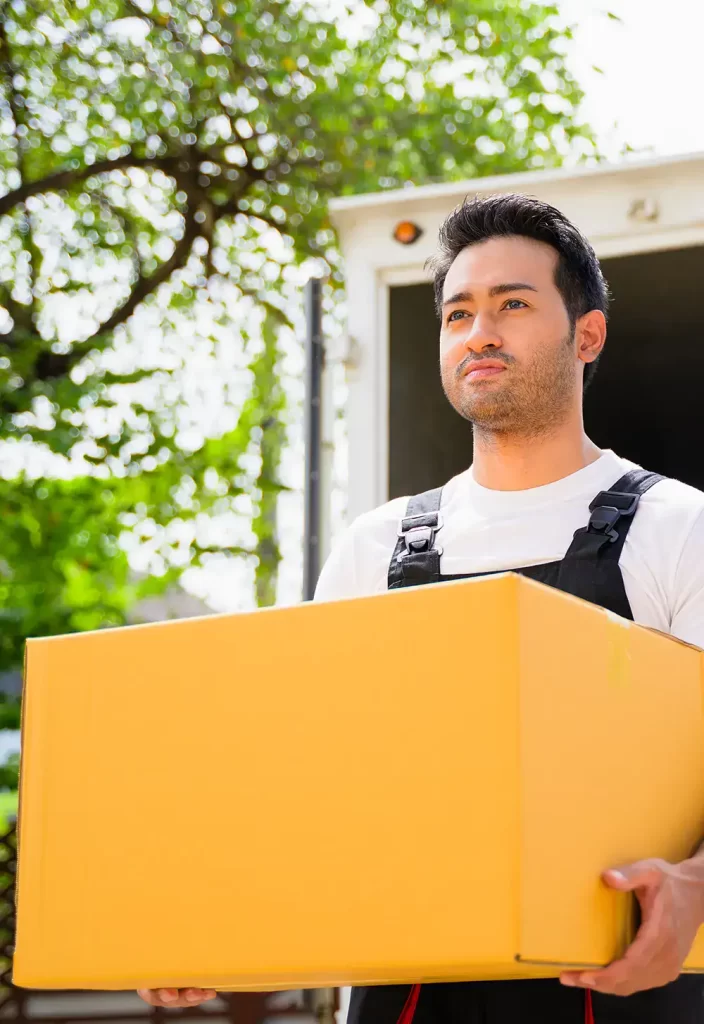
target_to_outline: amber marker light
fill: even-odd
[[[414,244],[423,233],[421,228],[412,222],[408,221],[401,221],[396,226],[393,233],[393,238],[398,242],[405,245]]]

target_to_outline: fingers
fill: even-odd
[[[147,1003],[152,1006],[161,1006],[165,1005],[164,998],[169,1001],[173,1000],[177,995],[177,990],[158,990],[140,989],[137,994]]]
[[[197,1005],[216,998],[217,994],[214,990],[192,989],[144,989],[138,990],[138,995],[149,1005],[161,1007],[184,1008]]]
[[[664,875],[663,867],[665,862],[652,859],[642,861],[608,870],[604,872],[602,878],[609,887],[621,891],[632,891],[639,888],[656,887],[662,882]]]
[[[601,970],[577,972],[565,972],[560,979],[563,985],[589,988],[605,994],[625,996],[635,992],[665,984],[679,974],[679,965],[668,954],[668,942],[662,931],[663,907],[656,906],[641,926],[624,956]]]
[[[663,860],[649,859],[605,871],[602,878],[611,888],[626,892],[634,892],[640,905],[642,922],[634,939],[623,957],[600,970],[570,971],[562,974],[560,979],[563,985],[590,988],[605,994],[624,996],[649,989],[663,986],[676,979],[681,971],[685,951],[690,948],[694,931],[689,932],[682,924],[676,913],[677,903],[672,894],[672,887],[669,883],[676,867]]]

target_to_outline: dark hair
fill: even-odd
[[[485,197],[468,198],[447,217],[440,229],[438,251],[428,261],[427,265],[433,272],[436,311],[441,315],[444,282],[451,265],[463,249],[494,237],[524,236],[550,245],[559,255],[555,273],[555,284],[563,299],[572,328],[579,317],[596,308],[607,315],[610,294],[594,250],[583,234],[556,208],[533,197],[520,194],[499,194]],[[599,359],[584,366],[584,390],[590,384]]]

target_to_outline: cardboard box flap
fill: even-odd
[[[702,654],[695,648],[613,616],[596,607],[563,600],[545,588],[538,594],[523,587],[520,617],[521,673],[521,761],[532,769],[522,775],[521,937],[520,958],[530,962],[601,965],[623,954],[634,933],[634,897],[609,890],[599,878],[602,870],[651,856],[676,861],[689,857],[704,836],[704,721],[702,710]],[[704,971],[704,937],[702,933],[687,965]],[[573,685],[569,665],[580,665],[580,678],[589,678],[589,693]],[[550,643],[546,643],[541,624],[550,621]]]

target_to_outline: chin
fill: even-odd
[[[510,418],[506,410],[500,408],[494,403],[478,402],[474,402],[470,404],[465,403],[461,411],[462,416],[478,426],[487,428],[500,427],[507,425]]]

